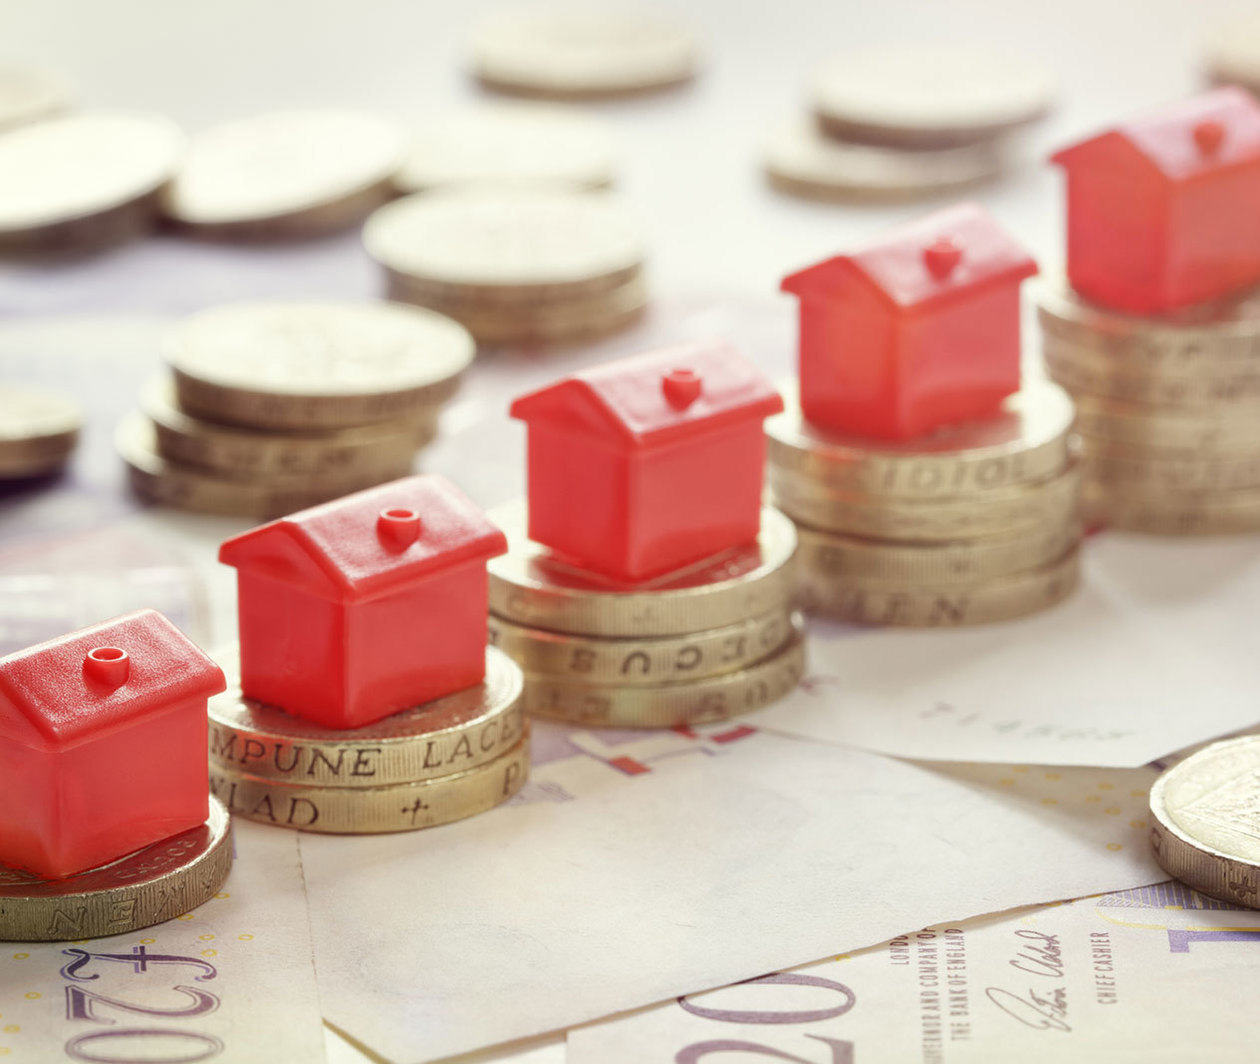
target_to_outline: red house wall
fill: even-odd
[[[1169,227],[1171,252],[1167,266],[1167,303],[1174,307],[1215,299],[1260,282],[1260,164],[1252,163],[1188,182],[1172,190]]]

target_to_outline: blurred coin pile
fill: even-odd
[[[364,228],[364,243],[370,255],[384,270],[389,298],[419,304],[458,320],[484,345],[569,342],[614,332],[636,320],[646,308],[647,294],[643,273],[644,250],[634,218],[607,194],[520,188],[514,189],[473,189],[415,194],[386,205],[372,215]]]
[[[562,562],[526,538],[524,505],[517,504],[490,515],[509,537],[510,553],[489,562],[491,642],[514,658],[525,672],[525,702],[527,713],[592,726],[657,728],[725,719],[767,705],[795,687],[804,671],[804,649],[800,619],[791,612],[797,542],[791,522],[772,508],[764,510],[759,540],[678,572],[631,586],[618,585]]]
[[[57,394],[0,384],[0,480],[23,479],[49,475],[58,471],[66,464],[77,443],[82,420],[80,411],[75,403]]]
[[[529,738],[521,701],[521,670],[501,652],[488,647],[484,683],[400,712],[363,727],[346,730],[330,729],[243,697],[239,687],[239,656],[235,648],[218,656],[228,678],[228,689],[209,704],[209,766],[212,792],[237,816],[298,830],[346,834],[364,834],[415,830],[462,819],[493,808],[519,791],[529,772]]]
[[[947,626],[998,621],[1030,613],[1061,601],[1077,586],[1080,531],[1078,516],[1079,471],[1068,446],[1073,414],[1071,399],[1056,384],[1036,381],[1008,399],[998,417],[948,426],[924,438],[902,443],[843,437],[811,428],[794,406],[767,421],[769,482],[776,505],[797,523],[800,542],[798,568],[800,602],[806,609],[856,623],[909,626]]]
[[[1060,285],[1042,285],[1037,295],[1043,354],[1048,373],[1074,395],[1078,409],[1077,432],[1083,464],[1086,519],[1108,526],[1157,533],[1185,534],[1260,531],[1260,293],[1158,317],[1137,317],[1095,307]]]
[[[791,122],[774,133],[764,149],[764,167],[772,185],[793,194],[824,199],[904,198],[947,192],[994,177],[1008,165],[1010,134],[1045,115],[1051,105],[1053,84],[1049,74],[1030,58],[978,47],[937,44],[864,49],[837,56],[816,73],[811,86],[809,120]]]
[[[172,332],[164,354],[171,374],[149,384],[139,410],[121,423],[116,440],[136,492],[149,500],[196,511],[259,517],[277,516],[405,475],[411,470],[417,450],[435,436],[440,407],[452,395],[473,354],[473,340],[458,323],[418,308],[380,302],[242,303],[207,310],[189,317]]]

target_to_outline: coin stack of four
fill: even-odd
[[[960,422],[904,444],[841,436],[811,427],[794,407],[767,421],[769,480],[776,505],[796,522],[800,543],[798,567],[800,600],[804,608],[842,620],[868,624],[925,627],[982,623],[1022,616],[1060,601],[1077,585],[1080,530],[1077,513],[1080,474],[1068,448],[1073,412],[1071,400],[1058,385],[1037,381],[1007,399],[998,415],[982,421]]]

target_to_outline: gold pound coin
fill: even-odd
[[[65,464],[76,445],[81,424],[81,414],[77,405],[64,397],[50,393],[0,385],[0,478],[16,478],[40,476],[53,472]]]
[[[685,682],[655,685],[598,684],[534,674],[526,675],[525,703],[528,714],[588,726],[627,728],[659,728],[719,721],[766,706],[793,690],[805,673],[805,644],[798,618],[788,642],[769,657],[732,673]]]
[[[1164,488],[1174,492],[1219,491],[1260,488],[1260,447],[1251,455],[1170,455],[1119,446],[1091,435],[1080,434],[1081,454],[1086,477],[1101,486],[1118,486],[1123,490],[1131,488],[1159,490]]]
[[[760,535],[753,543],[732,549],[682,570],[632,585],[622,585],[557,561],[545,548],[527,539],[525,504],[519,503],[493,511],[492,519],[509,537],[510,553],[488,561],[490,613],[519,625],[584,636],[623,638],[672,637],[740,623],[749,618],[788,609],[794,583],[792,568],[797,542],[793,523],[773,508],[763,508]]]
[[[0,941],[67,941],[123,934],[177,917],[206,902],[220,890],[230,871],[233,857],[229,816],[223,805],[211,796],[206,823],[191,830],[150,845],[106,865],[62,879],[48,880],[0,865]]]
[[[1077,395],[1077,429],[1082,435],[1132,450],[1170,456],[1179,454],[1228,456],[1260,451],[1260,403],[1246,406],[1214,407],[1196,411],[1178,410]]]
[[[816,429],[806,423],[792,397],[787,399],[788,410],[766,421],[768,457],[770,464],[823,488],[909,498],[926,498],[962,495],[1044,480],[1062,471],[1068,461],[1068,434],[1075,416],[1072,400],[1058,385],[1048,382],[1028,382],[1022,390],[1007,398],[993,417],[943,427],[932,434],[902,443],[844,436]]]
[[[212,763],[210,773],[210,788],[236,816],[296,830],[341,834],[370,834],[417,830],[463,819],[486,811],[506,801],[519,791],[528,777],[530,762],[528,729],[520,741],[506,753],[491,761],[461,772],[411,783],[364,787],[320,787],[288,783],[224,769]]]
[[[1086,481],[1082,498],[1082,515],[1088,523],[1128,531],[1168,535],[1222,535],[1260,532],[1260,489],[1241,489],[1230,491],[1172,491],[1163,488],[1147,489]]]
[[[522,739],[521,669],[504,653],[490,646],[487,651],[484,683],[400,712],[364,727],[345,730],[327,728],[243,697],[239,688],[239,658],[235,648],[217,657],[228,676],[228,690],[209,701],[209,754],[211,766],[221,771],[304,786],[360,788],[414,783],[479,767],[505,754]]]

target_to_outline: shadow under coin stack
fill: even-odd
[[[219,558],[239,570],[241,647],[222,654],[229,689],[209,703],[210,790],[237,816],[296,830],[346,834],[410,831],[443,824],[487,811],[514,796],[528,778],[531,745],[523,717],[521,669],[504,654],[486,644],[485,559],[506,547],[501,533],[455,487],[435,476],[402,479],[260,527],[224,543]]]
[[[490,639],[524,668],[527,713],[593,726],[664,727],[720,720],[767,705],[796,687],[805,666],[802,630],[792,606],[796,536],[791,523],[774,509],[761,509],[762,419],[781,406],[771,387],[738,354],[722,345],[693,344],[600,366],[516,401],[512,412],[530,425],[530,514],[518,503],[493,515],[508,535],[509,553],[489,562]]]
[[[1115,528],[1162,534],[1260,532],[1260,296],[1254,286],[1260,278],[1260,107],[1240,89],[1222,89],[1129,122],[1054,156],[1068,170],[1068,284],[1042,285],[1037,299],[1046,371],[1073,394],[1078,408],[1077,432],[1084,473],[1084,508],[1087,521]],[[1113,209],[1099,210],[1098,189],[1124,186],[1134,193]],[[1170,217],[1159,219],[1139,204],[1162,202]]]
[[[422,309],[381,302],[236,304],[201,312],[185,320],[172,334],[166,353],[172,376],[150,382],[143,393],[140,412],[130,415],[118,428],[117,445],[127,465],[134,491],[152,501],[203,512],[261,517],[277,516],[407,474],[419,449],[435,436],[440,408],[452,394],[475,349],[470,335],[457,323]]]
[[[1019,617],[1059,602],[1076,587],[1079,574],[1078,469],[1069,451],[1073,403],[1057,384],[1033,381],[1010,394],[1019,381],[1019,282],[1036,268],[978,208],[964,206],[935,213],[861,252],[832,259],[787,278],[783,287],[801,297],[801,404],[815,415],[808,421],[796,405],[767,422],[769,477],[775,503],[799,526],[799,599],[805,609],[856,623],[928,627],[983,623]]]

